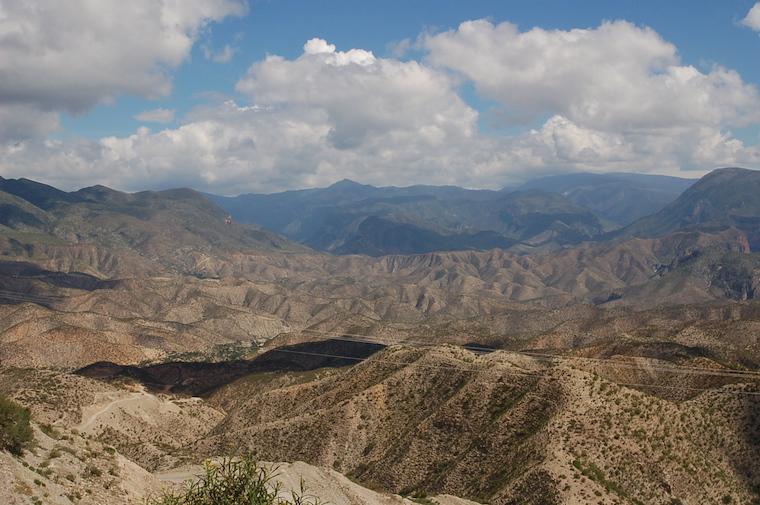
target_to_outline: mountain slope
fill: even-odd
[[[0,176],[0,191],[17,196],[22,199],[43,210],[49,210],[62,203],[75,203],[81,200],[74,194],[68,193],[48,185],[24,178],[14,179],[5,179]]]
[[[755,422],[760,412],[753,396],[740,394],[744,391],[756,392],[759,384],[731,385],[689,376],[671,376],[646,368],[659,366],[656,360],[629,361],[629,367],[592,369],[543,364],[536,360],[499,352],[479,357],[463,350],[444,348],[425,350],[393,347],[352,368],[301,377],[255,375],[238,380],[213,395],[209,402],[228,416],[193,448],[210,456],[231,444],[242,444],[265,459],[305,461],[337,469],[370,486],[397,492],[449,493],[493,504],[628,503],[717,503],[727,495],[743,504],[756,498],[760,475],[753,461],[760,453]],[[647,388],[646,383],[688,386],[697,389],[681,402],[666,400],[658,388]],[[626,387],[624,383],[638,383],[643,392]],[[631,369],[638,362],[640,370]]]
[[[751,250],[760,249],[760,171],[739,168],[722,168],[709,173],[688,189],[676,200],[655,214],[641,219],[622,230],[621,234],[628,236],[662,236],[675,230],[687,228],[708,229],[719,229],[734,227],[746,233]]]
[[[685,190],[695,182],[695,180],[672,177],[629,173],[611,174],[576,173],[552,176],[532,180],[520,187],[521,190],[534,189],[561,194],[575,204],[592,210],[595,214],[620,226],[625,226],[638,219],[657,212],[677,198]]]
[[[149,498],[159,497],[162,490],[182,486],[204,474],[203,464],[194,455],[186,450],[187,444],[207,432],[223,418],[223,414],[201,399],[151,393],[133,385],[114,385],[58,372],[0,368],[0,393],[10,395],[31,410],[36,446],[20,456],[0,450],[0,481],[8,485],[0,486],[0,503],[14,505],[31,503],[49,505],[145,505]],[[281,484],[281,498],[291,500],[290,491],[297,491],[304,485],[309,496],[334,505],[414,505],[417,501],[366,489],[332,469],[317,467],[302,462],[260,463],[270,468],[274,478],[272,485]],[[473,502],[450,496],[434,496],[433,500],[440,505],[477,505]]]
[[[288,241],[272,233],[249,225],[225,224],[225,212],[195,191],[185,189],[127,194],[99,186],[68,193],[27,179],[0,179],[0,249],[7,257],[22,254],[30,258],[47,249],[45,254],[59,257],[80,255],[87,246],[93,246],[131,264],[150,262],[174,269],[192,271],[194,261],[187,253],[213,255],[252,251],[304,252],[306,248]],[[153,268],[145,266],[146,271]]]
[[[330,252],[340,254],[364,254],[372,256],[380,256],[394,254],[413,254],[422,252],[466,250],[470,249],[485,250],[498,248],[507,249],[518,242],[491,231],[481,231],[474,233],[459,233],[446,235],[411,224],[401,223],[375,216],[369,216],[359,223],[354,232],[342,239],[342,243]]]
[[[524,250],[459,251],[378,257],[292,253],[304,248],[286,241],[265,242],[272,234],[240,225],[224,225],[224,211],[189,190],[126,194],[99,187],[83,189],[46,210],[7,192],[5,201],[38,220],[31,225],[22,223],[0,228],[0,279],[0,359],[18,366],[78,367],[99,359],[130,363],[167,359],[183,351],[196,358],[247,350],[284,332],[286,338],[301,338],[311,330],[386,335],[413,338],[418,333],[440,342],[457,341],[476,327],[473,321],[505,315],[500,334],[489,337],[503,345],[517,345],[520,338],[545,336],[549,329],[572,318],[573,311],[587,312],[587,305],[635,309],[753,299],[760,297],[760,256],[750,253],[744,233],[735,229],[678,231],[662,237],[589,242],[557,250],[526,254],[530,241],[536,240],[533,250],[564,240],[576,239],[590,223],[583,219],[588,211],[564,212],[574,208],[561,195],[529,191],[501,195],[494,205],[494,192],[479,192],[462,207],[482,216],[477,205],[490,206],[483,226],[498,225]],[[356,246],[380,255],[393,242],[411,249],[424,244],[443,247],[450,244],[435,242],[433,233],[393,214],[392,218],[365,217],[373,226],[352,235],[364,241]],[[415,198],[413,217],[444,206],[441,200]],[[498,232],[446,235],[448,241],[463,235],[469,241],[504,240]],[[332,191],[354,193],[351,183],[343,183]],[[435,188],[456,195],[457,189]],[[560,336],[565,346],[575,341]]]
[[[104,382],[56,371],[0,367],[0,391],[31,409],[35,422],[45,430],[34,432],[40,445],[20,458],[0,452],[0,474],[13,485],[0,488],[0,499],[23,504],[22,496],[40,495],[36,503],[69,503],[64,496],[81,494],[81,503],[142,503],[146,493],[159,490],[161,484],[190,478],[203,460],[249,449],[265,461],[303,461],[336,471],[318,469],[297,463],[283,467],[284,484],[295,487],[304,476],[308,491],[336,503],[407,503],[399,497],[373,495],[355,485],[361,482],[377,491],[432,496],[444,492],[499,505],[621,504],[754,503],[760,496],[760,475],[755,461],[760,457],[758,377],[717,375],[723,368],[701,356],[682,363],[713,373],[676,373],[670,363],[656,359],[613,356],[611,361],[575,359],[552,360],[501,351],[479,355],[449,346],[418,348],[392,346],[353,366],[297,372],[249,374],[202,398],[152,392],[129,379]],[[441,497],[440,503],[463,504],[455,498]],[[337,472],[348,474],[354,486]]]
[[[682,232],[656,239],[635,239],[610,243],[589,243],[548,253],[528,255],[500,250],[484,252],[467,251],[379,257],[247,252],[191,263],[199,276],[148,269],[142,263],[126,263],[112,256],[91,258],[86,265],[118,263],[121,280],[103,281],[99,276],[70,273],[69,257],[36,258],[35,264],[50,264],[50,268],[19,268],[19,261],[0,263],[0,360],[19,366],[78,367],[99,359],[130,363],[168,358],[183,351],[207,356],[226,346],[247,349],[285,332],[297,337],[302,329],[335,333],[384,334],[415,339],[422,335],[436,341],[456,341],[468,335],[475,339],[474,322],[487,319],[502,343],[545,333],[588,305],[641,308],[757,298],[760,293],[760,255],[746,253],[740,232],[729,230],[719,233]],[[486,318],[507,316],[503,326]],[[48,251],[62,255],[60,247]]]
[[[77,241],[95,242],[110,247],[127,247],[150,257],[161,258],[187,250],[199,251],[292,250],[303,250],[272,233],[244,225],[225,225],[225,212],[194,191],[184,189],[128,194],[97,187],[83,189],[76,193],[84,202],[66,207],[64,216],[56,223],[55,233],[65,237],[76,237]]]

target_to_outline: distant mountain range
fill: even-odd
[[[449,186],[376,187],[343,180],[329,187],[271,194],[246,194],[235,197],[208,195],[210,199],[232,214],[236,219],[246,223],[254,223],[315,249],[338,254],[363,254],[374,255],[424,253],[434,251],[501,248],[515,248],[529,250],[569,245],[595,238],[663,208],[695,181],[687,179],[635,174],[572,174],[537,179],[518,188],[499,191],[471,190]]]
[[[534,189],[561,194],[575,204],[590,209],[598,216],[620,226],[625,226],[642,217],[655,213],[671,202],[696,181],[689,179],[665,176],[627,173],[611,174],[597,174],[580,173],[545,177],[531,181],[523,185],[521,189]]]
[[[124,193],[98,185],[69,193],[28,179],[0,179],[0,240],[5,248],[70,244],[93,244],[165,264],[181,265],[186,250],[211,255],[238,251],[285,252],[309,252],[309,248],[336,254],[361,254],[376,256],[462,250],[510,249],[516,252],[545,251],[589,241],[602,241],[636,237],[660,237],[678,230],[716,231],[734,227],[747,237],[747,249],[760,249],[760,172],[738,168],[717,169],[697,182],[670,177],[629,174],[575,174],[538,179],[513,190],[472,190],[449,186],[374,187],[345,180],[328,187],[263,195],[248,194],[235,197],[205,195],[189,189]],[[224,224],[227,212],[234,217],[231,225]]]
[[[336,242],[335,252],[365,251],[373,255],[434,248],[425,254],[376,256],[323,254],[258,226],[225,221],[227,212],[199,193],[186,189],[128,194],[97,186],[69,193],[29,180],[0,180],[0,321],[0,358],[23,367],[30,362],[60,366],[83,365],[98,359],[137,362],[175,352],[198,352],[254,337],[266,340],[290,327],[377,334],[388,324],[426,325],[429,336],[482,335],[501,344],[530,335],[537,337],[588,310],[588,306],[641,308],[755,299],[760,295],[760,257],[757,244],[759,208],[754,197],[760,172],[726,168],[711,173],[659,211],[611,232],[612,224],[561,194],[530,188],[517,191],[476,191],[447,187],[375,188],[344,181],[327,189],[292,192],[268,197],[258,204],[300,241],[327,246]],[[509,315],[503,322],[474,327],[483,317],[498,317]],[[28,302],[40,306],[13,313],[11,307]],[[50,333],[41,341],[36,332],[43,322]],[[563,316],[545,311],[568,307]],[[560,336],[572,343],[573,331]],[[399,327],[388,328],[389,334],[398,335]],[[266,207],[270,200],[281,207]]]
[[[134,268],[150,269],[149,263],[181,269],[189,250],[197,254],[214,254],[220,252],[256,250],[261,251],[306,251],[304,247],[289,241],[276,234],[252,225],[225,225],[226,212],[198,193],[188,188],[154,192],[123,193],[101,186],[88,187],[74,192],[65,192],[50,186],[26,179],[0,179],[0,254],[25,254],[32,255],[44,248],[57,247],[98,246],[134,264]]]

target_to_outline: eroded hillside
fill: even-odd
[[[202,276],[165,273],[159,276],[137,270],[129,278],[77,273],[60,250],[41,261],[28,254],[0,264],[0,276],[4,283],[0,295],[0,356],[7,364],[77,368],[101,360],[132,364],[180,355],[244,353],[274,337],[313,332],[334,334],[353,333],[409,338],[420,332],[436,342],[461,342],[461,330],[471,333],[472,340],[482,339],[484,325],[488,340],[501,346],[558,334],[557,325],[582,327],[589,314],[601,308],[605,318],[617,316],[628,321],[629,328],[636,319],[622,309],[640,310],[667,305],[690,305],[754,298],[760,279],[757,256],[746,251],[742,233],[732,230],[719,233],[678,233],[658,239],[631,239],[620,243],[587,244],[550,254],[524,255],[502,251],[433,253],[424,255],[375,258],[356,256],[334,257],[312,254],[225,253],[213,257],[201,254],[193,269],[205,271]],[[81,271],[94,271],[98,264],[92,263]],[[509,327],[497,321],[512,321]]]
[[[456,349],[415,350],[399,348],[388,350],[351,369],[309,379],[253,377],[233,383],[213,395],[210,402],[229,413],[224,421],[196,445],[209,455],[218,452],[220,447],[242,445],[268,459],[304,460],[333,467],[371,485],[403,492],[445,492],[495,503],[613,503],[637,500],[642,503],[713,503],[730,494],[739,503],[757,496],[758,475],[753,462],[760,452],[757,424],[760,409],[757,380],[738,379],[718,388],[722,377],[676,377],[672,387],[692,388],[686,398],[670,400],[667,372],[657,373],[658,361],[643,361],[615,369],[594,370],[594,366],[553,366],[501,352],[479,357]],[[641,384],[638,390],[624,384]]]
[[[342,473],[371,488],[409,495],[450,494],[487,503],[685,503],[751,503],[759,498],[760,477],[755,463],[760,453],[760,375],[734,372],[706,359],[694,359],[675,368],[669,361],[615,356],[613,360],[550,360],[502,351],[480,355],[453,347],[423,348],[391,347],[353,366],[301,372],[283,371],[256,372],[234,380],[201,399],[158,393],[125,376],[107,383],[57,372],[5,369],[0,377],[0,389],[31,408],[35,418],[58,434],[87,464],[112,466],[121,457],[140,467],[131,472],[156,486],[156,476],[170,481],[192,475],[188,469],[205,458],[251,451],[264,461],[302,461]],[[48,464],[45,477],[72,493],[78,482],[117,480],[122,473],[66,480],[58,464]],[[49,441],[43,450],[52,451],[56,442]]]

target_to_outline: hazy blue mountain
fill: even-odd
[[[753,250],[760,249],[760,171],[737,168],[723,168],[712,171],[686,190],[681,196],[658,212],[639,220],[622,230],[620,234],[631,236],[661,236],[680,229],[712,229],[732,227],[742,230],[746,235]]]
[[[657,212],[673,201],[697,180],[665,176],[627,173],[608,174],[575,173],[545,177],[530,181],[519,188],[523,190],[532,189],[560,193],[574,203],[592,210],[596,215],[620,226],[625,226],[640,218]]]
[[[510,239],[492,231],[484,231],[473,233],[460,233],[445,235],[411,224],[401,223],[375,216],[369,216],[361,222],[354,232],[347,236],[345,240],[331,252],[339,254],[363,254],[375,256],[394,254],[410,254],[423,252],[474,249],[484,250],[498,248],[508,248],[517,243],[515,239]]]
[[[573,203],[560,194],[534,190],[510,192],[466,189],[450,186],[375,187],[344,180],[329,187],[264,195],[248,194],[232,197],[208,195],[210,199],[231,213],[236,220],[259,225],[316,249],[342,254],[357,253],[376,255],[399,253],[419,253],[442,250],[505,248],[519,243],[529,247],[548,247],[577,243],[600,235],[606,231],[603,222],[589,210]]]

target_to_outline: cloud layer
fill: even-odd
[[[466,137],[474,134],[477,113],[463,102],[457,94],[449,77],[414,61],[402,62],[397,60],[376,58],[371,52],[355,49],[346,52],[336,51],[334,46],[321,39],[312,39],[305,44],[303,55],[295,60],[289,61],[277,56],[271,56],[259,63],[254,64],[237,84],[237,89],[247,95],[251,103],[304,117],[317,113],[323,115],[324,126],[330,128],[326,140],[334,148],[347,150],[374,143],[385,144],[399,140],[428,143],[432,148],[452,138]]]
[[[647,171],[676,174],[689,169],[693,175],[720,165],[760,166],[760,150],[732,136],[731,130],[760,122],[760,94],[732,70],[717,66],[704,70],[682,63],[675,47],[653,31],[624,22],[607,22],[594,29],[520,31],[515,25],[477,20],[461,24],[457,29],[421,37],[419,44],[425,55],[421,61],[383,58],[360,48],[342,50],[317,37],[306,42],[301,55],[291,60],[274,54],[252,64],[235,86],[241,99],[197,107],[179,127],[155,131],[142,127],[130,136],[78,142],[44,141],[43,134],[57,127],[56,110],[78,110],[126,91],[147,96],[168,92],[168,69],[183,61],[203,24],[244,9],[240,3],[220,0],[194,10],[192,2],[162,4],[189,7],[164,27],[157,25],[152,29],[175,35],[178,39],[134,66],[134,76],[118,86],[94,74],[90,100],[73,99],[64,92],[39,93],[29,102],[16,98],[0,102],[0,116],[11,107],[33,106],[39,115],[8,123],[25,141],[0,144],[0,173],[38,178],[69,187],[101,183],[128,190],[185,185],[226,194],[325,185],[345,177],[376,184],[456,184],[471,187],[497,187],[544,173],[572,170],[617,171]],[[480,113],[462,98],[461,85],[471,83],[481,98],[491,102],[503,124],[520,133],[482,132]],[[144,121],[170,121],[169,111],[158,109],[137,116]],[[12,96],[2,88],[0,96]]]
[[[0,129],[0,139],[23,139],[34,133],[41,135],[53,130],[57,125],[49,116],[56,112],[82,113],[96,104],[111,101],[121,93],[149,97],[166,96],[171,90],[170,72],[187,58],[200,30],[208,23],[220,20],[229,15],[242,15],[247,7],[239,0],[97,0],[71,0],[64,2],[56,0],[4,0],[0,4],[0,115],[8,116],[21,110],[32,119],[38,118],[36,129],[25,123]]]
[[[576,29],[568,31],[535,29],[523,32],[507,21],[496,26],[485,20],[462,23],[458,29],[426,37],[424,43],[433,64],[455,70],[474,83],[481,94],[500,103],[514,121],[531,120],[546,114],[561,114],[581,126],[610,131],[640,130],[693,125],[743,125],[759,119],[760,97],[756,88],[745,84],[737,73],[717,66],[706,73],[680,63],[676,48],[650,29],[638,27],[626,22],[607,22],[595,29]]]
[[[746,126],[760,121],[760,95],[757,88],[744,82],[738,73],[716,65],[707,72],[681,63],[676,48],[652,30],[621,21],[604,23],[596,29],[555,30],[549,31],[537,28],[522,33],[511,23],[492,24],[484,20],[463,23],[455,30],[424,37],[423,42],[432,65],[453,70],[474,84],[479,93],[499,104],[501,117],[509,124],[531,122],[541,117],[552,116],[542,127],[545,144],[554,146],[556,158],[572,164],[597,161],[626,162],[633,169],[639,161],[644,169],[708,169],[720,164],[747,163],[758,166],[757,148],[747,148],[727,133],[726,128]]]

